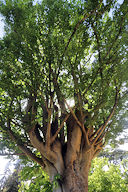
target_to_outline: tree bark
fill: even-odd
[[[55,190],[54,188],[54,192],[88,192],[88,175],[91,163],[89,162],[85,165],[87,166],[83,166],[83,163],[79,162],[80,161],[76,161],[72,163],[74,164],[67,165],[69,166],[64,169],[63,175],[61,175],[62,179],[58,181],[58,186]],[[55,175],[55,171],[54,173],[54,177],[52,174],[50,177],[52,182]]]
[[[54,181],[56,176],[60,174],[60,179],[58,179],[58,188],[53,190],[56,192],[88,192],[88,175],[91,164],[92,159],[97,155],[102,148],[104,143],[103,139],[105,134],[105,128],[108,122],[111,118],[113,114],[115,107],[116,103],[115,101],[112,111],[108,117],[104,124],[100,125],[99,129],[94,131],[94,129],[91,124],[90,128],[86,128],[84,125],[84,115],[82,111],[76,110],[74,113],[69,106],[70,113],[66,116],[66,120],[64,119],[66,123],[67,133],[67,139],[65,139],[65,143],[61,142],[61,138],[58,134],[61,129],[64,125],[62,122],[60,125],[60,127],[58,127],[53,135],[51,133],[51,126],[54,130],[54,127],[52,127],[53,123],[51,124],[51,112],[48,108],[48,114],[50,114],[48,119],[46,137],[44,142],[38,138],[36,127],[36,125],[29,131],[29,135],[31,143],[42,155],[42,162],[43,162],[42,166],[48,174],[52,183]],[[58,119],[57,124],[58,126]]]
[[[65,176],[63,185],[64,191],[65,192],[88,192],[88,171],[87,169],[85,173],[82,173],[81,170],[80,165],[74,163],[74,164],[68,167],[65,171]]]

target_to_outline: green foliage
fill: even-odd
[[[125,170],[123,170],[123,166],[119,165],[114,165],[114,164],[109,162],[107,158],[97,158],[93,161],[92,165],[89,178],[89,192],[116,192],[128,192],[128,188],[127,177],[125,176],[126,172],[127,166]],[[123,165],[123,162],[122,163]]]
[[[8,119],[12,120],[11,126],[17,137],[26,140],[23,132],[27,130],[22,121],[24,117],[26,102],[31,94],[36,95],[36,101],[35,105],[37,109],[36,119],[41,125],[42,121],[42,106],[44,102],[43,98],[49,100],[51,91],[54,93],[54,103],[58,103],[57,97],[62,97],[62,92],[64,98],[73,100],[78,107],[78,99],[76,95],[80,92],[82,106],[86,112],[89,112],[88,120],[86,122],[86,127],[91,127],[92,123],[96,130],[102,124],[109,114],[114,103],[116,86],[120,92],[120,97],[122,97],[128,85],[127,76],[128,67],[127,62],[127,43],[126,39],[127,33],[127,3],[125,0],[120,6],[114,1],[107,1],[106,4],[95,1],[78,1],[50,0],[48,1],[44,0],[36,4],[31,0],[11,0],[1,1],[0,11],[5,19],[5,36],[0,41],[0,117],[0,128],[3,133],[3,138],[8,138],[6,123]],[[122,130],[116,122],[113,127],[113,134],[109,134],[109,138],[116,134]],[[57,76],[58,83],[60,94],[53,82],[54,76]],[[81,24],[76,28],[81,20],[86,14],[87,18]],[[97,8],[97,13],[88,14],[90,10]],[[118,111],[125,104],[123,99],[118,107]],[[4,142],[6,146],[8,141]],[[109,14],[111,10],[112,15]]]
[[[58,183],[61,178],[60,179],[60,175],[56,175],[51,183],[49,180],[49,178],[47,174],[43,171],[42,171],[41,167],[40,167],[36,165],[33,166],[25,166],[20,173],[20,178],[21,184],[19,190],[19,192],[34,192],[38,191],[43,192],[52,192],[53,190],[54,189],[58,187]]]
[[[126,0],[120,6],[115,0],[111,0],[100,2],[96,0],[83,1],[81,0],[76,1],[72,0],[68,1],[62,0],[43,0],[36,3],[32,0],[0,0],[0,12],[3,16],[5,20],[5,35],[0,41],[0,149],[11,152],[14,151],[19,152],[17,144],[23,145],[31,150],[33,154],[39,156],[37,150],[31,145],[28,134],[29,128],[32,128],[33,123],[38,122],[42,127],[47,123],[43,123],[43,109],[45,101],[49,104],[52,93],[53,95],[53,103],[57,105],[61,112],[61,104],[65,99],[74,101],[76,109],[82,108],[87,118],[85,122],[85,128],[93,127],[96,130],[104,123],[111,111],[115,102],[115,94],[118,89],[120,102],[118,103],[117,112],[121,109],[126,109],[126,96],[128,85],[128,77],[127,73],[128,69],[127,60],[128,56],[127,25],[128,18],[127,9],[128,5]],[[34,118],[27,125],[23,122],[26,114],[26,104],[31,96],[37,98],[33,102],[33,106],[36,112]],[[111,132],[107,137],[114,139],[118,133],[122,131],[122,127],[118,123],[120,116],[126,111],[124,110],[119,114],[115,114],[115,120],[112,126],[110,123]],[[46,182],[44,178],[38,183],[38,187]],[[13,134],[13,139],[9,135],[10,126]],[[29,117],[33,117],[31,112],[27,112]],[[34,184],[31,183],[31,190],[34,190]],[[45,187],[53,185],[47,183]],[[64,132],[67,133],[66,126]],[[80,95],[81,101],[78,100]],[[59,123],[62,121],[59,118]]]
[[[118,105],[113,124],[108,124],[108,130],[111,126],[111,131],[108,135],[108,139],[112,138],[111,142],[113,142],[118,133],[122,131],[123,127],[119,123],[124,122],[126,109],[126,96],[128,88],[128,77],[127,73],[128,69],[127,61],[128,57],[128,42],[127,37],[128,15],[127,9],[128,5],[126,0],[120,4],[115,0],[100,1],[96,0],[77,0],[42,0],[37,3],[33,0],[0,0],[0,13],[4,17],[5,25],[5,35],[0,41],[0,150],[11,153],[14,151],[17,153],[21,152],[18,147],[29,156],[38,161],[41,155],[34,147],[30,141],[29,132],[35,123],[39,122],[42,139],[45,146],[48,142],[45,137],[47,125],[47,121],[44,117],[45,108],[49,107],[52,99],[54,104],[58,107],[59,113],[58,128],[62,120],[65,101],[73,101],[75,106],[73,110],[77,109],[82,110],[86,117],[84,126],[86,130],[93,127],[95,131],[105,123],[112,110],[115,103],[115,96],[118,92]],[[92,173],[89,177],[90,192],[94,191],[101,192],[105,191],[109,192],[117,192],[121,191],[126,192],[125,177],[121,172],[119,168],[112,164],[109,164],[106,159],[96,159],[93,164]],[[61,179],[58,174],[54,179],[52,184],[50,183],[46,174],[38,166],[34,165],[34,167],[26,166],[21,173],[21,179],[26,181],[26,184],[22,183],[20,191],[52,191],[53,188],[57,187],[58,183]],[[68,130],[65,124],[63,130],[65,137],[66,142]],[[27,112],[26,106],[31,99],[32,104]],[[53,108],[53,113],[51,118],[52,124],[56,113]],[[104,171],[104,164],[108,165],[108,170]],[[119,120],[122,115],[122,121]],[[104,134],[102,132],[101,139]],[[81,140],[83,143],[83,135]]]
[[[89,176],[89,192],[128,192],[128,173],[127,175],[128,162],[127,160],[123,160],[120,164],[121,165],[116,165],[112,163],[109,162],[108,158],[95,158],[95,160],[93,160]],[[61,179],[59,175],[55,176],[55,177],[52,183],[49,180],[47,174],[45,174],[42,170],[42,169],[37,166],[26,166],[28,167],[24,167],[20,174],[20,180],[22,180],[21,185],[19,192],[33,192],[37,191],[44,192],[52,192],[54,188],[58,187],[57,186],[58,181],[62,180]]]

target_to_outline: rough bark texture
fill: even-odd
[[[109,121],[112,117],[114,113],[117,103],[117,99],[118,91],[116,90],[115,102],[111,111],[109,115],[106,119],[103,124],[99,126],[96,130],[91,123],[87,126],[85,117],[90,115],[82,109],[81,104],[82,103],[78,102],[79,107],[71,108],[67,103],[65,99],[62,103],[62,97],[59,95],[57,95],[60,106],[61,115],[59,117],[57,106],[54,106],[52,98],[51,97],[49,101],[43,108],[43,114],[47,112],[47,117],[45,122],[43,118],[43,126],[39,125],[35,118],[36,116],[37,110],[34,103],[36,100],[36,98],[31,98],[29,99],[25,119],[23,122],[26,127],[28,136],[30,140],[30,146],[36,148],[40,153],[40,157],[38,157],[33,153],[30,150],[22,141],[18,139],[11,129],[10,122],[8,122],[8,132],[10,136],[14,141],[18,143],[19,148],[23,151],[25,155],[29,156],[32,160],[36,161],[48,174],[52,182],[55,176],[59,174],[61,179],[58,181],[59,185],[57,189],[53,192],[88,192],[88,175],[91,164],[91,160],[98,154],[104,145],[104,137],[106,133],[105,129]],[[67,106],[68,110],[64,107]],[[66,135],[64,133],[66,129]]]
[[[86,172],[83,173],[80,165],[78,162],[74,162],[73,165],[69,165],[66,169],[65,171],[64,184],[63,182],[64,190],[66,192],[87,192],[88,190],[88,170],[89,172],[88,166]]]

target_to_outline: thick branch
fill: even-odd
[[[29,133],[30,140],[33,146],[37,149],[38,149],[38,150],[44,157],[50,161],[50,162],[55,163],[56,159],[56,155],[53,151],[49,150],[47,152],[47,147],[44,146],[43,142],[38,139],[36,135],[34,129],[35,131],[35,127],[33,127],[33,128]]]
[[[68,104],[65,99],[65,102],[73,117],[76,121],[78,125],[79,125],[82,130],[82,131],[85,136],[86,140],[89,146],[89,144],[88,136],[85,130],[85,128],[83,122],[81,123],[76,116],[72,109]],[[82,118],[83,118],[83,117],[82,116]]]
[[[37,106],[35,105],[36,99],[36,95],[34,94],[33,96],[32,93],[31,93],[28,99],[27,107],[26,108],[24,118],[22,120],[23,124],[27,127],[27,130],[30,130],[33,123],[34,123],[36,114],[37,112]]]
[[[95,144],[95,146],[96,146],[102,143],[104,138],[106,134],[106,132],[102,134]]]
[[[101,142],[100,144],[96,146],[93,157],[94,158],[98,155],[104,146],[105,145],[105,141],[104,143]]]
[[[16,138],[16,137],[10,128],[8,130],[9,135],[14,142],[16,142],[17,145],[24,154],[29,157],[34,161],[36,162],[43,167],[45,166],[41,158],[39,158],[34,154],[32,153],[30,149],[25,146],[21,140],[22,139]]]
[[[58,134],[63,127],[65,122],[66,122],[69,117],[70,113],[69,115],[68,113],[62,122],[60,126],[56,132],[51,139],[50,144],[52,144],[55,140],[56,139]]]
[[[50,108],[48,110],[48,121],[47,126],[46,139],[46,143],[47,151],[51,150],[50,149],[50,144],[51,130],[51,121],[52,111],[53,103],[53,99],[51,95],[50,102]]]
[[[73,77],[74,85],[74,97],[76,97],[77,103],[75,100],[76,105],[78,102],[78,105],[82,116],[82,103],[83,105],[81,94],[79,89],[79,85],[77,76],[76,76],[74,67],[71,62],[70,60],[71,69],[71,73]],[[76,55],[76,59],[77,61],[77,57]],[[76,61],[75,62],[76,64]]]

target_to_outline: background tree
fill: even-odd
[[[18,192],[19,188],[21,182],[19,178],[19,174],[21,170],[20,162],[17,162],[15,166],[15,170],[14,168],[13,173],[12,172],[9,168],[9,167],[6,168],[4,174],[4,175],[0,180],[0,192]]]
[[[49,175],[52,181],[58,173],[61,178],[58,187],[55,191],[63,191],[83,192],[88,191],[88,175],[92,160],[100,151],[105,143],[105,138],[107,131],[112,130],[111,135],[109,132],[107,139],[121,131],[121,127],[117,128],[117,122],[112,121],[112,117],[119,118],[119,110],[125,106],[124,98],[127,92],[128,81],[127,76],[128,67],[127,62],[127,33],[128,5],[126,0],[120,5],[114,0],[109,0],[105,2],[96,0],[82,1],[44,0],[40,3],[35,4],[33,0],[6,0],[1,3],[0,11],[5,19],[5,26],[6,34],[0,42],[0,115],[1,143],[3,151],[15,152],[18,153],[22,152],[31,159],[38,163]]]
[[[93,162],[91,169],[91,173],[89,177],[89,192],[94,192],[92,191],[99,192],[106,192],[104,191],[111,192],[115,192],[113,191],[122,192],[122,191],[126,192],[128,191],[128,187],[127,178],[125,174],[126,174],[127,166],[123,173],[123,160],[122,163],[122,168],[120,163],[120,165],[116,165],[112,163],[109,162],[107,158],[96,158]]]

